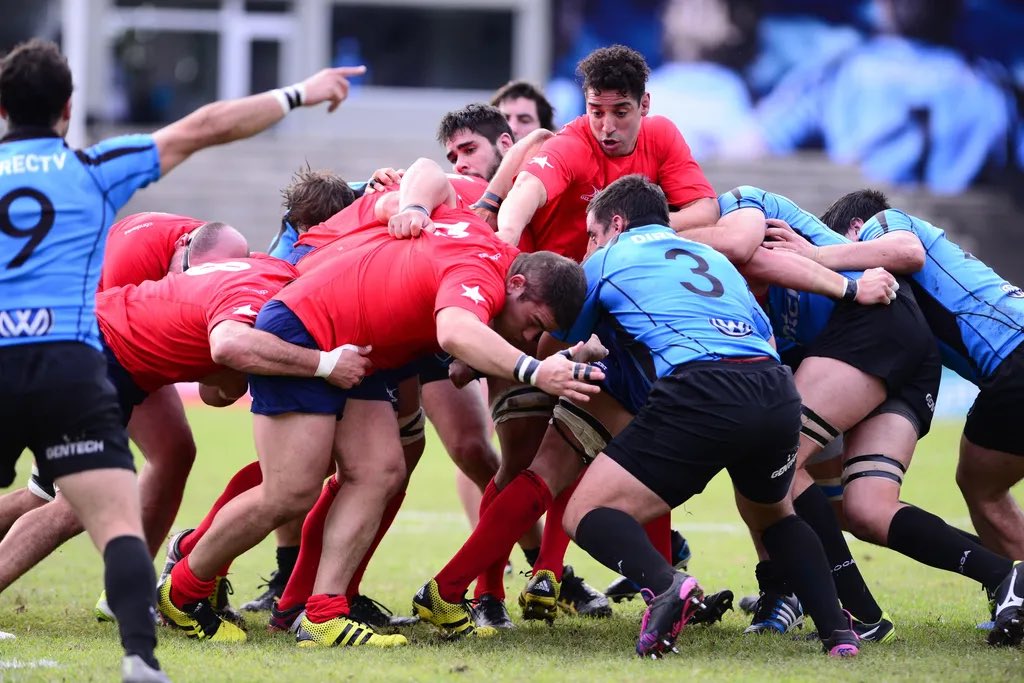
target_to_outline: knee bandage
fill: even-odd
[[[564,399],[559,399],[553,410],[551,424],[565,441],[579,453],[585,464],[589,464],[605,447],[612,437],[602,423],[585,410]],[[563,432],[563,428],[567,429],[582,446],[582,450]]]
[[[839,436],[840,432],[834,427],[812,410],[805,406],[801,406],[801,434],[810,439],[821,447],[824,448]]]
[[[863,477],[879,477],[895,482],[899,487],[902,483],[906,468],[897,460],[881,454],[871,454],[853,457],[844,464],[842,478],[842,483],[844,487],[850,482]]]
[[[504,391],[491,401],[491,414],[493,423],[497,425],[509,420],[533,417],[550,417],[557,399],[532,386],[516,385]]]
[[[426,418],[422,406],[414,413],[408,416],[399,418],[398,421],[400,441],[403,446],[410,445],[418,441],[425,439],[425,428]]]
[[[54,500],[56,493],[59,489],[53,481],[43,479],[40,474],[37,466],[33,464],[29,481],[28,480],[27,488],[31,493],[48,502],[52,502]]]

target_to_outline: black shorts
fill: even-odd
[[[101,353],[83,343],[63,342],[59,343],[20,345],[0,348],[0,413],[4,429],[0,451],[0,487],[10,486],[14,478],[16,462],[26,447],[34,453],[41,477],[50,480],[83,471],[107,468],[135,469],[115,389],[107,375],[107,362]]]
[[[805,355],[836,359],[882,380],[886,386],[888,398],[897,399],[912,410],[919,438],[929,431],[941,377],[941,360],[934,337],[910,292],[910,287],[905,285],[900,288],[897,298],[889,305],[864,306],[850,303],[838,303],[825,328],[809,347]]]
[[[1024,402],[1024,343],[1004,359],[992,376],[978,383],[981,391],[968,412],[963,435],[972,443],[983,448],[1024,456],[1024,435],[1015,422],[1020,418],[1021,406]]]
[[[605,453],[674,508],[701,491],[722,468],[727,469],[736,489],[749,500],[765,504],[781,501],[789,492],[799,440],[801,401],[789,369],[771,360],[748,362],[717,361],[689,363],[655,382],[647,401],[634,420],[606,446]]]
[[[433,382],[447,380],[449,379],[449,368],[453,360],[452,355],[441,352],[424,357],[418,361],[419,373],[420,386]]]

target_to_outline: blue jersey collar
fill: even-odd
[[[61,137],[56,131],[51,128],[40,126],[20,126],[11,129],[0,139],[0,143],[4,143],[12,141],[37,138],[59,138]]]

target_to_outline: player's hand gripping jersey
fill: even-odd
[[[770,285],[768,289],[768,307],[772,328],[781,346],[785,340],[787,349],[790,343],[805,346],[813,342],[825,327],[836,305],[834,300],[822,295]],[[722,217],[743,208],[752,208],[760,210],[766,218],[776,218],[786,221],[795,232],[817,246],[848,244],[848,240],[830,229],[816,217],[802,209],[786,197],[749,186],[742,186],[722,195],[718,199]],[[859,271],[848,271],[841,274],[857,280],[863,273]]]
[[[505,299],[505,277],[519,250],[500,241],[488,225],[468,210],[439,207],[432,215],[436,231],[408,240],[393,239],[380,224],[378,229],[344,234],[299,261],[300,277],[275,297],[285,304],[301,321],[320,349],[332,349],[347,343],[374,347],[369,356],[376,368],[396,368],[437,350],[435,312],[450,306],[465,308],[487,324],[502,309]]]
[[[287,283],[297,276],[297,271],[285,261],[263,255],[253,257],[206,263],[189,268],[186,272],[169,275],[160,280],[110,289],[97,295],[97,313],[104,340],[141,390],[149,392],[167,384],[183,381],[196,381],[221,369],[211,358],[209,334],[222,321],[233,320],[252,325],[261,307]]]
[[[642,174],[664,190],[670,207],[674,209],[701,198],[713,198],[715,193],[700,167],[693,158],[683,136],[671,121],[659,116],[643,117],[635,150],[627,156],[609,157],[603,150],[591,131],[586,116],[581,116],[568,124],[556,135],[545,142],[537,154],[526,163],[522,170],[535,176],[542,182],[547,193],[547,202],[536,213],[520,239],[519,248],[523,251],[549,250],[582,262],[587,245],[585,222],[587,205],[596,193],[617,179],[630,174]]]
[[[93,307],[108,230],[117,212],[139,188],[160,177],[158,150],[151,135],[136,135],[111,138],[84,150],[72,150],[56,132],[34,129],[23,134],[8,134],[0,145],[0,346],[61,341],[77,341],[101,348]]]

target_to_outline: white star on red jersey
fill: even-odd
[[[553,165],[549,161],[547,156],[537,156],[532,158],[528,164],[536,164],[542,168],[553,168]]]
[[[462,296],[469,298],[478,304],[486,302],[486,300],[480,293],[479,286],[469,287],[465,285],[461,285],[464,291],[463,290]]]
[[[258,311],[252,309],[251,305],[247,304],[245,306],[237,308],[233,312],[234,315],[241,315],[250,316],[254,317],[258,315]]]

